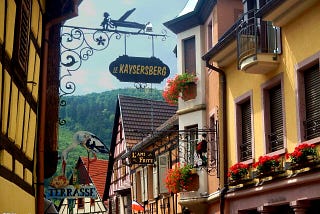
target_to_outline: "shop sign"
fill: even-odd
[[[50,199],[53,198],[57,199],[70,198],[97,198],[97,194],[95,186],[89,185],[81,185],[77,186],[69,185],[63,188],[56,188],[48,187],[46,194],[46,198]]]
[[[125,82],[148,83],[161,83],[164,79],[168,77],[170,73],[170,68],[159,59],[155,57],[146,58],[144,57],[132,57],[127,55],[119,56],[119,57],[109,65],[109,71],[121,82]]]
[[[138,152],[132,152],[131,155],[131,164],[154,164],[154,158],[155,160],[154,152],[144,152],[140,151]]]

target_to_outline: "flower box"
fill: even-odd
[[[178,98],[180,97],[184,99],[185,100],[194,99],[196,96],[196,83],[198,79],[194,74],[188,73],[182,73],[184,74],[177,75],[173,78],[169,78],[167,81],[167,84],[162,94],[164,99],[168,104],[173,105],[177,105],[178,103]]]
[[[317,158],[318,157],[318,153],[316,149],[314,144],[307,144],[306,143],[298,145],[292,153],[287,153],[286,155],[286,159],[290,159],[292,163],[299,164],[307,163]]]
[[[186,84],[184,89],[182,91],[182,99],[185,101],[192,100],[190,99],[195,99],[195,98],[197,95],[197,90],[196,92],[197,86],[195,82],[190,82]]]
[[[244,178],[236,180],[229,179],[228,184],[230,186],[237,186],[241,184],[245,186],[246,185],[253,182],[253,179],[251,178]]]
[[[282,162],[279,155],[274,155],[272,156],[266,155],[264,156],[260,156],[257,162],[254,163],[253,166],[257,170],[257,174],[265,174],[269,172],[274,172],[279,170],[282,166],[281,164]]]
[[[199,178],[197,174],[193,174],[192,171],[193,167],[191,165],[187,164],[186,163],[183,167],[179,162],[176,166],[171,169],[168,170],[165,182],[166,188],[167,188],[169,192],[171,192],[175,194],[184,190],[192,191],[195,188],[199,188]]]
[[[270,171],[266,171],[264,172],[254,171],[253,174],[253,178],[257,178],[259,179],[269,177],[275,178],[277,177],[281,177],[281,175],[285,173],[285,170],[279,169],[281,168],[277,168]]]
[[[246,179],[249,172],[248,170],[249,166],[250,165],[246,164],[239,162],[241,163],[237,163],[230,167],[228,173],[229,181],[229,185],[235,185],[239,184],[245,180]]]

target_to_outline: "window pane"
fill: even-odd
[[[184,40],[184,54],[185,68],[185,72],[190,73],[196,74],[196,65],[195,48],[195,37],[192,37],[192,38]]]

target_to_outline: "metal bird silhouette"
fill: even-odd
[[[82,146],[86,149],[88,153],[92,153],[94,155],[94,159],[92,160],[96,160],[96,154],[99,153],[108,153],[109,151],[108,149],[98,137],[92,133],[87,131],[78,131],[73,135],[73,139],[71,144],[65,149],[63,150],[61,154],[62,162],[62,167],[63,173],[65,176],[65,171],[68,154],[68,153],[74,149],[78,146]]]

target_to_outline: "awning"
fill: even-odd
[[[143,205],[142,205],[136,201],[134,199],[132,202],[132,210],[135,211],[144,211],[144,209]]]

